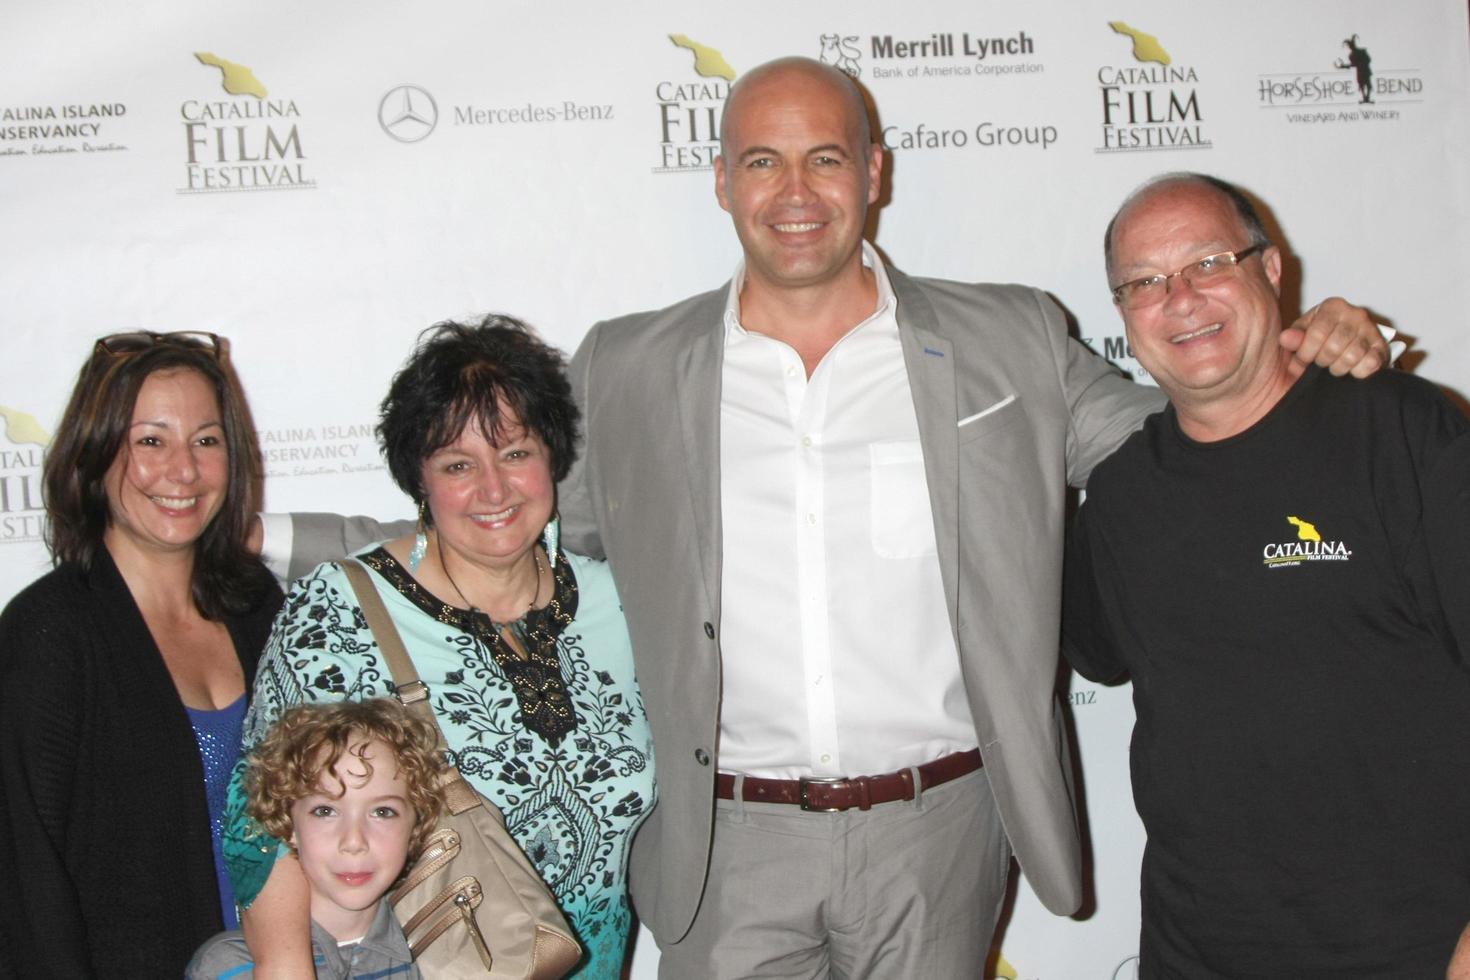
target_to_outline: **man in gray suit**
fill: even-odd
[[[1078,841],[1055,686],[1062,514],[1067,483],[1076,483],[1163,402],[1069,340],[1060,310],[1037,290],[913,280],[886,266],[861,240],[867,209],[878,197],[883,159],[856,87],[833,70],[795,59],[760,67],[739,80],[726,105],[716,196],[732,217],[746,257],[731,284],[661,311],[597,324],[572,360],[573,384],[586,418],[586,453],[562,498],[567,540],[597,547],[611,559],[629,621],[657,751],[661,799],[634,848],[635,907],[659,940],[667,977],[979,976],[1002,900],[1012,848],[1045,905],[1064,915],[1081,904]],[[862,797],[862,775],[885,790]]]
[[[741,239],[745,258],[730,284],[658,312],[598,323],[580,346],[571,368],[586,427],[585,454],[560,493],[567,547],[609,559],[626,610],[656,748],[660,800],[633,845],[632,889],[638,914],[660,942],[662,977],[978,977],[1002,901],[1012,852],[1047,908],[1066,915],[1081,904],[1079,841],[1060,711],[1055,696],[1064,495],[1164,402],[1158,391],[1133,385],[1068,337],[1062,312],[1039,290],[912,279],[887,266],[861,238],[868,207],[878,198],[883,160],[858,90],[846,75],[807,59],[784,59],[750,71],[730,91],[715,188]],[[1357,344],[1367,318],[1352,312],[1349,326],[1313,325],[1297,351],[1364,372],[1383,357],[1381,345]]]

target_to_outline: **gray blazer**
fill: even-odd
[[[1065,495],[1165,401],[1159,391],[1132,383],[1068,336],[1060,310],[1042,293],[1028,288],[912,279],[890,269],[905,359],[917,413],[946,600],[985,765],[1010,842],[1034,891],[1052,912],[1070,914],[1081,902],[1079,841],[1061,713],[1055,696]],[[630,882],[639,917],[666,944],[685,936],[702,897],[710,849],[720,701],[721,545],[719,406],[726,286],[659,311],[599,323],[588,333],[571,363],[572,383],[584,413],[585,451],[560,492],[563,540],[571,551],[608,557],[626,613],[655,746],[660,800],[634,841]],[[373,526],[335,527],[327,541],[299,517],[295,553],[364,544]]]
[[[1057,306],[1035,289],[911,279],[891,269],[904,355],[917,413],[945,594],[982,754],[1009,839],[1034,890],[1051,911],[1070,914],[1081,902],[1079,842],[1060,710],[1055,699],[1065,488],[1083,485],[1090,471],[1165,401],[1159,391],[1133,384],[1068,336]],[[609,557],[628,620],[656,749],[660,802],[639,833],[632,855],[632,890],[639,916],[664,943],[686,934],[702,895],[710,845],[720,697],[721,549],[719,406],[726,286],[660,311],[599,323],[585,338],[572,362],[572,382],[585,416],[586,451],[562,490],[563,536],[571,549]]]

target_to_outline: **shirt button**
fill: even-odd
[[[814,526],[817,522],[817,516],[813,513],[807,513],[807,523]]]
[[[824,753],[819,757],[819,761],[825,764],[830,762],[831,758],[830,754]]]
[[[703,625],[703,629],[707,637],[711,639],[715,638],[715,630],[711,622],[706,621]]]
[[[813,442],[812,438],[809,436],[805,436],[802,438],[801,445],[805,448],[809,448],[812,446]]]
[[[694,753],[694,757],[697,763],[702,766],[708,766],[710,761],[708,752],[702,748],[697,748]]]
[[[795,377],[796,373],[796,368],[793,366],[788,366],[786,370],[786,377]]]

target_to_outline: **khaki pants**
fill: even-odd
[[[963,980],[980,977],[1005,892],[1010,853],[984,768],[921,794],[920,799],[837,813],[812,813],[787,805],[717,800],[710,872],[705,895],[690,933],[680,943],[661,946],[660,980],[703,980],[707,978],[807,978]]]

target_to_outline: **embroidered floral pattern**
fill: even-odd
[[[627,853],[633,833],[653,803],[652,743],[616,596],[605,567],[574,555],[556,563],[556,598],[527,625],[545,639],[543,666],[556,671],[575,725],[538,731],[523,695],[467,612],[439,603],[381,548],[361,558],[378,576],[376,583],[424,682],[455,762],[467,779],[503,811],[509,831],[547,882],[591,956],[575,977],[618,977],[632,918],[626,892]],[[246,724],[246,745],[253,745],[284,709],[308,701],[391,695],[392,680],[340,567],[328,563],[295,584],[288,596],[259,668],[255,700]]]

